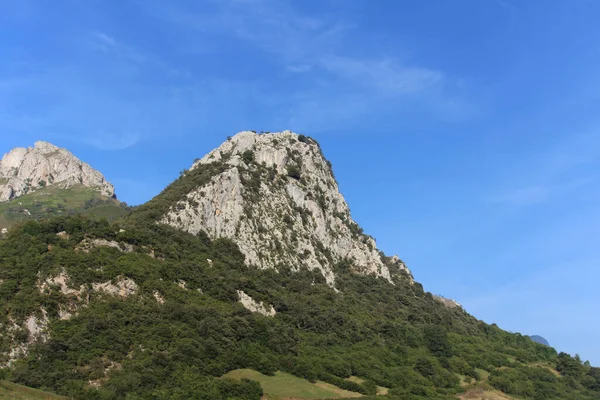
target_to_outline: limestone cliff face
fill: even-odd
[[[16,148],[4,155],[0,163],[0,201],[6,201],[32,192],[49,185],[55,185],[66,188],[79,184],[98,190],[102,194],[109,197],[115,197],[114,188],[104,177],[101,173],[95,170],[89,165],[81,161],[68,151],[46,142],[39,141],[31,148]]]
[[[296,270],[303,266],[321,271],[328,283],[334,285],[336,268],[349,268],[358,273],[377,275],[391,282],[394,274],[404,271],[412,278],[406,266],[396,257],[385,257],[379,251],[373,238],[365,234],[351,218],[349,208],[340,192],[329,163],[324,157],[317,142],[307,137],[288,131],[264,134],[245,131],[239,133],[193,164],[190,171],[218,164],[225,167],[207,183],[192,190],[166,213],[160,221],[192,233],[204,230],[213,238],[226,237],[236,242],[245,256],[248,264],[264,268],[277,268],[286,266]]]

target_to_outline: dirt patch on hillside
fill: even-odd
[[[478,387],[469,390],[463,394],[458,397],[461,400],[515,400],[515,398],[509,396],[501,392],[493,390],[488,390],[484,388]]]

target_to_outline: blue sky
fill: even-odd
[[[105,174],[115,184],[119,198],[135,205],[150,199],[192,162],[241,129],[276,131],[289,129],[318,138],[357,220],[386,253],[400,255],[428,290],[456,299],[477,317],[512,331],[545,336],[555,347],[600,364],[600,321],[597,317],[600,300],[600,192],[598,188],[600,152],[600,24],[600,2],[589,0],[409,0],[297,1],[239,0],[205,1],[108,0],[70,1],[0,0],[0,153],[42,139],[67,148]]]

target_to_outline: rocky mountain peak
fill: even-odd
[[[349,207],[340,192],[330,164],[322,154],[319,144],[311,138],[288,131],[260,134],[250,131],[243,131],[230,138],[221,145],[194,163],[186,175],[194,175],[210,168],[216,170],[209,180],[194,188],[168,210],[160,221],[192,233],[206,231],[212,238],[227,237],[236,242],[249,264],[264,268],[288,267],[296,271],[302,267],[320,270],[329,284],[333,285],[337,268],[349,268],[357,273],[374,274],[392,282],[395,276],[406,275],[412,280],[410,273],[402,261],[396,257],[386,257],[378,250],[374,239],[364,233],[351,217]]]
[[[58,151],[61,149],[59,147],[48,142],[42,141],[38,141],[34,143],[34,148],[40,151],[41,153],[46,154]]]
[[[110,197],[115,197],[114,188],[102,174],[94,169],[88,164],[81,161],[67,150],[43,141],[37,141],[32,148],[16,148],[5,154],[0,162],[0,201],[6,201],[40,189],[50,185],[54,185],[66,188],[76,185],[83,185],[97,190],[103,195]]]

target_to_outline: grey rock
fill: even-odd
[[[336,264],[347,260],[354,272],[375,275],[393,281],[389,267],[404,271],[412,282],[412,276],[402,261],[397,258],[382,257],[373,238],[363,233],[351,217],[349,208],[339,189],[328,162],[324,157],[318,144],[310,138],[302,138],[291,131],[263,134],[245,131],[237,134],[193,164],[190,171],[212,163],[224,163],[225,169],[206,184],[192,190],[177,204],[173,205],[160,222],[194,233],[204,230],[213,238],[226,237],[236,242],[246,259],[247,264],[265,268],[278,268],[284,265],[296,270],[303,266],[320,271],[330,285],[334,285]],[[288,175],[288,168],[296,168],[300,173],[300,180]],[[244,156],[244,152],[252,152],[252,161]]]
[[[4,155],[0,163],[0,201],[6,201],[40,189],[46,186],[53,185],[68,188],[77,185],[83,185],[97,190],[103,195],[110,197],[115,197],[114,187],[105,178],[102,174],[94,169],[88,164],[81,161],[68,151],[46,142],[38,141],[33,147],[25,148],[16,148]]]

